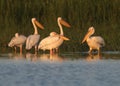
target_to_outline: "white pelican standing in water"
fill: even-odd
[[[35,54],[37,52],[38,44],[40,38],[40,34],[39,36],[36,25],[40,28],[43,29],[45,28],[35,19],[37,18],[32,18],[32,22],[34,29],[34,34],[33,35],[29,35],[26,41],[26,49],[29,50],[34,46],[35,48]]]
[[[58,24],[58,25],[60,29],[60,34],[56,33],[57,32],[52,32],[49,34],[51,35],[45,38],[39,43],[38,48],[39,49],[41,49],[45,51],[46,50],[50,50],[50,54],[53,54],[53,49],[58,49],[61,44],[62,44],[64,40],[70,40],[66,37],[64,37],[63,28],[62,30],[62,25],[67,26],[65,27],[70,27],[70,25],[60,17],[59,16],[57,20]]]
[[[89,47],[89,52],[90,54],[93,49],[97,49],[98,51],[98,55],[100,52],[100,48],[106,45],[105,44],[105,43],[103,38],[99,36],[92,36],[90,35],[94,34],[95,30],[94,27],[90,27],[88,30],[88,32],[85,36],[82,42],[83,44],[86,40]]]
[[[24,35],[20,35],[17,33],[15,33],[15,38],[14,36],[8,44],[9,47],[15,47],[15,54],[16,52],[16,47],[20,47],[20,52],[22,55],[22,47],[26,40],[26,37]]]

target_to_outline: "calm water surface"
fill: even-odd
[[[28,53],[24,55],[8,53],[6,54],[0,54],[0,86],[120,86],[120,52],[104,52],[100,55],[95,55],[97,54],[91,55],[89,55],[85,52],[68,52],[70,53],[54,54],[56,55],[43,54],[33,55],[35,54]]]

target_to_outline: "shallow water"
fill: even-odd
[[[120,52],[112,52],[108,51],[110,52],[104,52],[100,55],[95,55],[97,54],[91,55],[89,55],[85,52],[75,52],[63,53],[59,55],[57,54],[53,55],[45,54],[40,54],[36,55],[29,53],[25,54],[27,55],[14,54],[10,53],[6,54],[0,54],[0,86],[120,86]]]

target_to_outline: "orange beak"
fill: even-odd
[[[70,39],[64,36],[60,35],[60,39],[61,37],[62,39],[67,41],[70,40]]]
[[[62,19],[60,21],[61,24],[69,28],[71,27],[70,24],[69,24],[65,21]]]
[[[82,41],[83,44],[92,33],[92,31],[88,31],[83,40]]]
[[[36,20],[35,19],[35,23],[39,28],[44,29],[43,25],[41,24]]]

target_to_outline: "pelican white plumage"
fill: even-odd
[[[26,49],[29,50],[34,46],[35,48],[35,54],[37,51],[38,43],[40,39],[40,35],[38,33],[36,25],[41,29],[45,29],[44,28],[42,25],[42,24],[39,23],[36,19],[37,18],[32,18],[32,22],[34,29],[34,34],[28,36],[26,42]]]
[[[16,52],[16,47],[20,47],[20,53],[22,53],[22,47],[26,40],[26,36],[22,35],[20,35],[17,33],[15,33],[15,38],[14,36],[8,44],[9,47],[15,47],[15,54]]]
[[[46,50],[50,50],[50,54],[54,53],[53,52],[53,49],[58,49],[61,44],[62,44],[64,40],[70,40],[66,37],[64,37],[63,28],[62,30],[62,25],[67,26],[65,27],[70,27],[70,25],[60,17],[59,16],[57,20],[58,24],[58,25],[60,29],[60,34],[56,33],[57,32],[52,32],[51,31],[50,36],[47,37],[42,40],[41,41],[38,46],[38,49],[41,49],[45,51]]]
[[[94,27],[90,27],[88,30],[88,32],[85,36],[82,42],[83,44],[86,40],[89,47],[89,52],[90,54],[93,49],[97,49],[99,54],[100,52],[100,48],[104,46],[105,46],[105,44],[104,39],[100,36],[92,36],[90,35],[94,34],[95,31]]]

